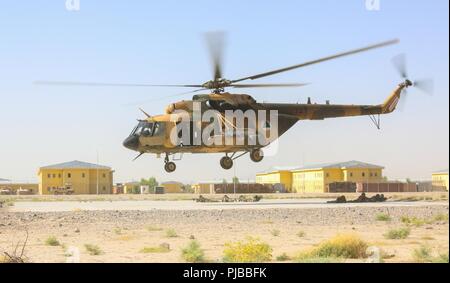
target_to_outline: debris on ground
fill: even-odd
[[[230,202],[259,202],[263,197],[259,195],[256,195],[252,197],[248,196],[241,195],[237,198],[232,198],[227,195],[226,195],[222,198],[221,202],[229,203]],[[193,199],[197,202],[208,203],[216,202],[219,202],[219,200],[206,198],[201,195],[196,199]]]
[[[199,197],[200,198],[194,199],[196,202],[206,203],[209,202],[219,202],[216,200],[210,199],[202,196],[201,194]]]
[[[376,194],[375,196],[371,197],[367,197],[365,193],[362,193],[357,199],[348,201],[345,196],[341,196],[339,197],[334,201],[329,201],[326,203],[369,203],[380,202],[384,202],[388,199],[383,195],[385,194]]]

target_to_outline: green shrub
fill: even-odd
[[[420,219],[416,217],[412,217],[404,216],[401,219],[402,223],[406,224],[407,225],[419,227],[425,225],[423,224],[427,224],[427,221],[424,219]]]
[[[299,253],[295,260],[296,262],[303,263],[330,263],[341,262],[345,258],[357,259],[367,257],[366,251],[368,247],[368,244],[355,234],[342,234],[334,237],[321,243],[316,247],[306,251]]]
[[[299,231],[297,234],[298,237],[301,238],[305,237],[306,233],[303,231]]]
[[[162,244],[156,247],[145,247],[139,252],[144,253],[166,253],[170,252],[170,246],[167,244]]]
[[[46,239],[45,244],[49,246],[59,246],[60,244],[60,243],[55,236],[51,236]]]
[[[449,257],[448,253],[443,254],[439,254],[437,257],[433,256],[431,248],[427,246],[423,245],[421,245],[421,246],[413,251],[413,257],[416,262],[423,263],[449,263]]]
[[[159,227],[151,226],[147,226],[146,228],[149,232],[162,231],[163,229]]]
[[[183,259],[188,262],[196,263],[203,262],[204,260],[204,251],[202,250],[200,245],[198,241],[192,239],[186,247],[182,249],[181,254]]]
[[[425,262],[430,262],[432,261],[432,257],[431,253],[432,253],[431,249],[427,246],[421,245],[420,248],[415,249],[413,252],[413,257],[416,262],[424,263]]]
[[[291,258],[285,253],[282,254],[276,257],[276,261],[282,262],[285,261],[291,260]]]
[[[384,236],[388,239],[406,239],[410,234],[410,229],[406,227],[402,228],[389,230]]]
[[[266,262],[271,261],[272,257],[272,248],[268,244],[263,242],[256,238],[248,237],[245,241],[229,242],[225,244],[224,255],[224,262],[237,263],[255,263]]]
[[[391,220],[391,219],[390,215],[383,213],[378,214],[376,216],[376,220],[379,221],[383,221],[387,222]]]
[[[331,239],[321,243],[316,249],[313,253],[318,257],[334,257],[353,258],[353,259],[366,257],[366,251],[369,245],[358,236],[353,234],[341,234],[343,235],[338,235]]]
[[[449,220],[449,215],[447,214],[438,214],[433,217],[433,222],[448,222]]]
[[[444,253],[446,254],[441,254],[436,258],[433,259],[433,262],[436,263],[449,263],[449,253]]]
[[[274,229],[270,231],[272,236],[277,237],[280,235],[280,231],[275,229]]]
[[[96,245],[88,244],[86,244],[84,245],[87,251],[90,255],[98,255],[102,254],[102,252],[100,248]]]
[[[169,229],[167,229],[166,232],[166,237],[171,238],[178,237],[178,236],[175,230],[171,228]]]

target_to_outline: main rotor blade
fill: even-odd
[[[82,82],[60,81],[37,81],[33,83],[36,85],[63,86],[80,86],[103,87],[194,87],[199,88],[203,86],[201,85],[164,85],[142,84],[138,84],[116,83],[110,83],[88,82]]]
[[[253,80],[272,75],[288,71],[295,69],[304,67],[339,58],[375,49],[395,44],[396,44],[400,41],[397,39],[392,40],[369,46],[362,48],[349,51],[330,56],[315,60],[292,66],[272,71],[260,74],[239,79],[231,81],[234,83],[246,80]]]
[[[420,79],[422,80],[418,80],[414,81],[413,85],[420,90],[425,93],[429,95],[433,95],[434,93],[434,81],[431,79]]]
[[[268,88],[287,87],[302,87],[307,85],[309,84],[303,83],[294,83],[290,84],[231,84],[230,87],[239,88]]]
[[[222,72],[223,54],[224,54],[225,42],[226,42],[225,37],[226,36],[225,32],[209,32],[205,34],[206,43],[208,48],[213,66],[213,72],[214,80],[216,81],[221,78],[223,74]]]
[[[162,97],[158,97],[156,98],[139,101],[137,101],[125,104],[122,106],[133,106],[140,105],[152,102],[164,100],[171,98],[183,96],[189,94],[195,93],[208,90],[209,89],[202,88],[201,89],[197,89],[192,91],[169,95]]]
[[[407,66],[406,59],[406,55],[402,53],[396,56],[392,59],[392,62],[394,66],[400,75],[403,79],[407,79],[408,77]]]

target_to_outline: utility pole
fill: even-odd
[[[234,166],[234,175],[233,182],[233,186],[234,196],[236,193],[236,179],[237,181],[236,176],[236,166]]]
[[[97,151],[97,168],[96,173],[97,171],[96,186],[96,193],[98,196],[99,192],[99,158],[98,149]]]

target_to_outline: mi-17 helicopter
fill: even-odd
[[[284,68],[233,80],[224,79],[222,73],[222,36],[215,35],[207,37],[214,68],[214,78],[206,83],[195,85],[114,84],[100,83],[62,82],[37,82],[41,84],[67,85],[108,86],[163,87],[176,87],[197,88],[192,93],[210,90],[210,94],[195,94],[191,100],[185,100],[170,104],[166,109],[164,114],[152,116],[141,110],[145,114],[146,118],[140,121],[123,143],[125,147],[139,153],[135,160],[146,153],[154,153],[159,157],[164,154],[164,169],[170,173],[176,170],[175,158],[176,154],[191,153],[223,153],[220,163],[222,168],[228,170],[232,168],[234,160],[248,153],[252,161],[261,162],[264,157],[262,149],[277,139],[292,127],[300,120],[321,120],[329,118],[356,116],[369,116],[374,124],[379,128],[380,122],[380,115],[393,112],[396,108],[402,94],[409,87],[416,86],[425,91],[429,91],[430,81],[410,81],[407,77],[404,56],[400,55],[394,60],[403,80],[386,100],[379,105],[353,105],[313,104],[310,100],[305,104],[258,103],[252,96],[245,94],[237,94],[224,91],[228,88],[242,89],[247,88],[286,87],[301,87],[307,84],[242,84],[243,81],[254,80],[335,59],[384,47],[398,43],[398,40],[392,40]],[[238,127],[235,119],[227,119],[225,114],[230,111],[253,111],[265,114],[262,119],[259,115],[253,123],[246,120]],[[217,117],[214,123],[219,123],[219,127],[211,127],[210,119],[197,121],[194,117],[197,110],[200,116],[209,111],[215,113]],[[267,132],[274,128],[277,130],[277,136],[267,139]],[[231,129],[231,143],[223,143],[228,131],[225,128]],[[272,125],[268,115],[276,111],[276,125]],[[239,134],[247,138],[243,143],[236,143]],[[215,128],[206,135],[201,134],[207,127]],[[211,143],[210,139],[217,140],[223,141],[218,143]]]

